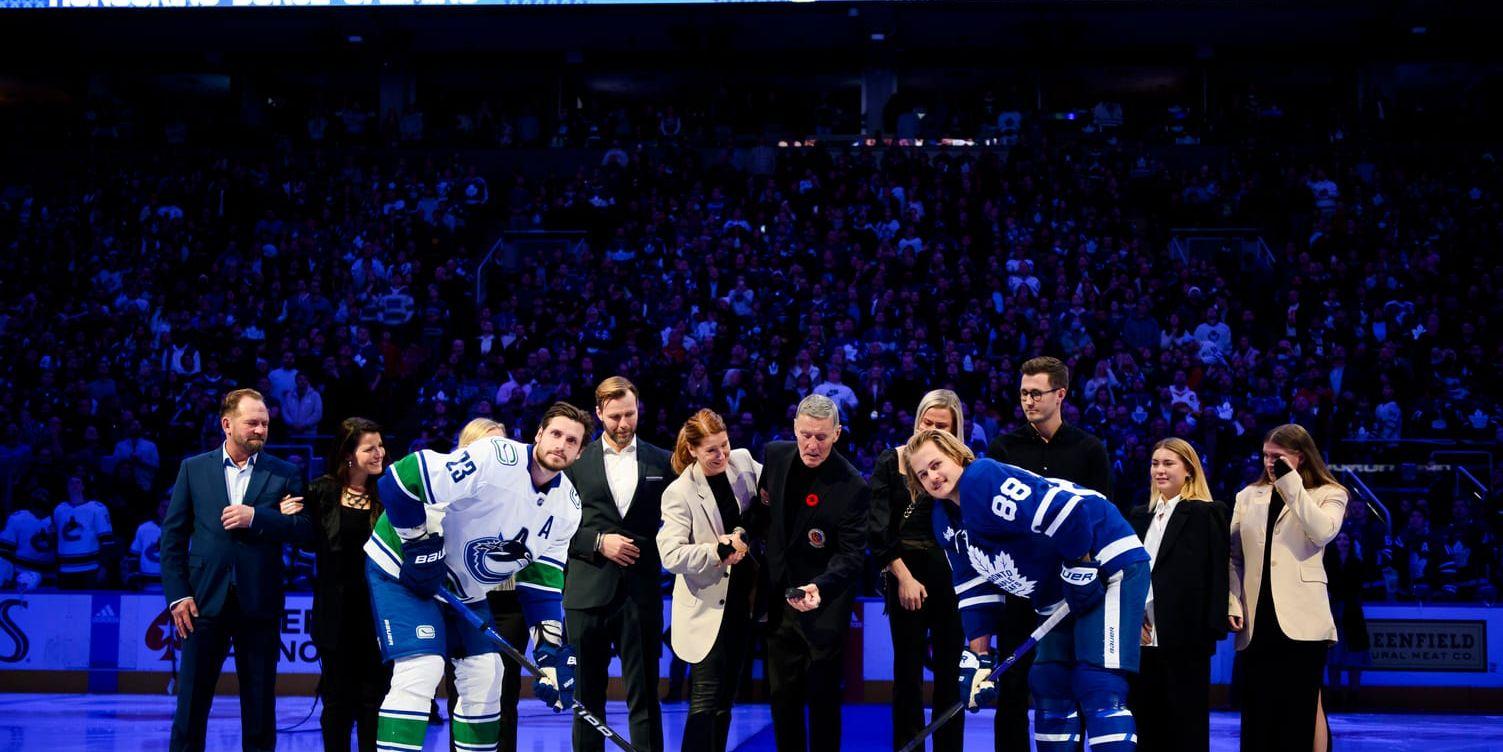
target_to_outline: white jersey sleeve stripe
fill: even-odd
[[[421,470],[421,477],[427,497],[430,503],[437,501],[432,489],[429,471],[426,461],[425,452],[417,451],[418,460]]]
[[[1068,516],[1076,507],[1080,500],[1080,496],[1072,496],[1055,518],[1051,525],[1044,532],[1045,536],[1053,537]]]
[[[1046,512],[1053,499],[1062,490],[1056,487],[1050,489],[1040,501],[1037,508],[1031,524],[1031,528],[1033,532],[1040,532],[1043,524]]]
[[[1118,556],[1133,549],[1142,547],[1141,541],[1134,535],[1129,535],[1112,542],[1101,549],[1098,553],[1096,559],[1097,563],[1103,566]]]

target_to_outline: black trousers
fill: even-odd
[[[810,642],[798,622],[799,613],[784,601],[774,606],[767,642],[767,665],[775,739],[778,752],[834,752],[840,749],[843,652],[849,621],[845,620],[836,638],[829,644]]]
[[[1282,633],[1272,616],[1265,621],[1260,611],[1251,642],[1244,652],[1245,685],[1242,697],[1241,752],[1292,752],[1312,749],[1316,730],[1316,712],[1323,681],[1324,667],[1328,648],[1324,642],[1292,640]]]
[[[886,605],[893,645],[893,681],[892,708],[893,748],[900,749],[926,726],[923,699],[923,670],[927,657],[931,665],[934,683],[932,708],[937,713],[959,701],[958,663],[965,642],[949,566],[942,551],[937,549],[903,551],[901,557],[909,572],[925,587],[928,596],[918,611],[904,610],[899,602],[895,580],[888,578]],[[960,752],[963,744],[964,718],[962,713],[934,734],[932,748],[937,752]]]
[[[664,743],[662,716],[659,701],[659,660],[661,655],[662,603],[660,596],[640,602],[627,596],[623,585],[613,602],[604,607],[585,609],[566,609],[566,629],[577,658],[575,697],[598,718],[604,718],[610,658],[614,654],[620,656],[629,714],[630,742],[642,752],[662,752]],[[604,738],[593,728],[576,717],[573,730],[573,749],[577,752],[600,752],[604,747]]]
[[[1139,751],[1144,752],[1204,752],[1209,749],[1209,700],[1211,656],[1205,649],[1143,647],[1141,651],[1140,670],[1138,674],[1130,674],[1130,706],[1135,719]]]
[[[241,612],[237,596],[232,588],[221,612],[214,617],[202,616],[194,620],[194,630],[183,643],[176,704],[169,747],[172,752],[197,752],[205,749],[208,718],[218,679],[230,647],[234,643],[236,673],[239,681],[242,724],[242,750],[271,751],[275,746],[275,690],[276,668],[280,653],[280,630],[277,618],[248,618]]]
[[[1028,676],[1033,662],[1034,652],[1030,651],[997,679],[998,701],[994,721],[994,745],[996,752],[1029,752],[1032,748],[1028,714],[1029,696]],[[1004,607],[1003,626],[993,650],[1000,656],[1007,656],[1031,634],[1038,624],[1038,617],[1029,599],[1007,596]]]
[[[728,599],[743,604],[740,608],[726,607],[714,645],[704,659],[693,665],[690,678],[689,709],[681,746],[682,752],[726,752],[733,703],[740,685],[743,665],[751,637],[751,625],[745,597]]]
[[[359,752],[376,752],[376,732],[379,710],[390,685],[391,666],[382,661],[376,641],[374,628],[362,621],[358,625],[370,628],[363,632],[349,632],[339,636],[337,644],[320,653],[321,669],[320,690],[323,706],[320,721],[325,752],[349,751],[352,726],[356,732]]]

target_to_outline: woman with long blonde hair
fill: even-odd
[[[892,708],[894,749],[899,748],[926,726],[923,708],[923,673],[925,656],[932,653],[934,677],[933,708],[946,708],[958,700],[957,676],[963,635],[949,565],[935,538],[932,523],[933,498],[926,493],[909,491],[904,460],[905,446],[885,449],[877,459],[871,482],[872,499],[868,530],[870,551],[884,574],[886,606],[893,645],[893,681]],[[942,430],[964,441],[963,405],[955,392],[941,388],[924,394],[915,412],[914,434],[926,430]],[[963,719],[957,718],[934,735],[934,749],[960,751],[963,737]]]
[[[1150,491],[1148,504],[1133,508],[1129,520],[1150,554],[1151,581],[1140,638],[1142,649],[1139,674],[1131,679],[1131,707],[1138,724],[1139,749],[1189,751],[1209,749],[1209,721],[1210,661],[1218,641],[1225,635],[1227,624],[1221,613],[1228,596],[1228,512],[1224,504],[1213,500],[1202,464],[1193,446],[1181,438],[1167,438],[1154,445],[1150,461]]]

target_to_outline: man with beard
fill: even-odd
[[[495,750],[500,737],[503,663],[497,647],[480,631],[433,596],[446,586],[487,624],[495,624],[486,593],[514,577],[518,601],[534,641],[533,659],[542,671],[533,684],[534,695],[557,713],[572,707],[573,655],[562,641],[561,596],[568,545],[580,522],[580,499],[563,473],[576,459],[594,421],[588,413],[566,403],[555,403],[544,413],[532,447],[497,436],[481,439],[448,455],[422,449],[394,463],[378,480],[378,495],[386,510],[377,520],[365,547],[372,605],[383,659],[393,663],[391,685],[378,713],[377,748],[418,751],[423,745],[431,703],[448,659],[453,663],[458,697],[451,719],[451,737],[461,750]]]
[[[578,532],[571,541],[564,593],[568,634],[578,657],[577,697],[596,717],[604,717],[609,665],[614,645],[620,656],[629,712],[631,743],[643,752],[661,752],[663,746],[662,720],[658,694],[662,626],[661,565],[655,537],[661,522],[661,494],[672,477],[670,453],[637,437],[640,406],[638,389],[627,379],[615,375],[602,381],[595,391],[596,415],[604,425],[601,437],[584,448],[579,461],[567,474],[581,496],[582,516]],[[572,743],[575,752],[597,752],[604,747],[599,732],[576,718]]]
[[[183,639],[181,676],[169,747],[174,752],[205,749],[208,717],[221,667],[233,640],[241,696],[243,749],[272,750],[275,745],[275,677],[281,647],[279,621],[284,610],[282,545],[311,543],[314,526],[307,514],[282,515],[279,510],[282,501],[299,501],[306,481],[293,464],[263,453],[271,417],[261,393],[241,388],[228,393],[221,402],[220,423],[226,440],[219,448],[182,461],[162,528],[160,554],[164,590],[178,636]]]

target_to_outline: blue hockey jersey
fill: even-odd
[[[949,560],[967,638],[996,632],[1005,594],[1030,599],[1039,613],[1051,613],[1064,598],[1059,574],[1062,562],[1079,560],[1087,555],[1100,566],[1099,576],[1107,578],[1134,562],[1148,560],[1148,555],[1134,531],[1113,504],[1098,493],[1063,480],[1045,478],[1025,470],[989,459],[978,459],[966,468],[958,482],[959,504],[936,502],[933,518],[934,530]]]

